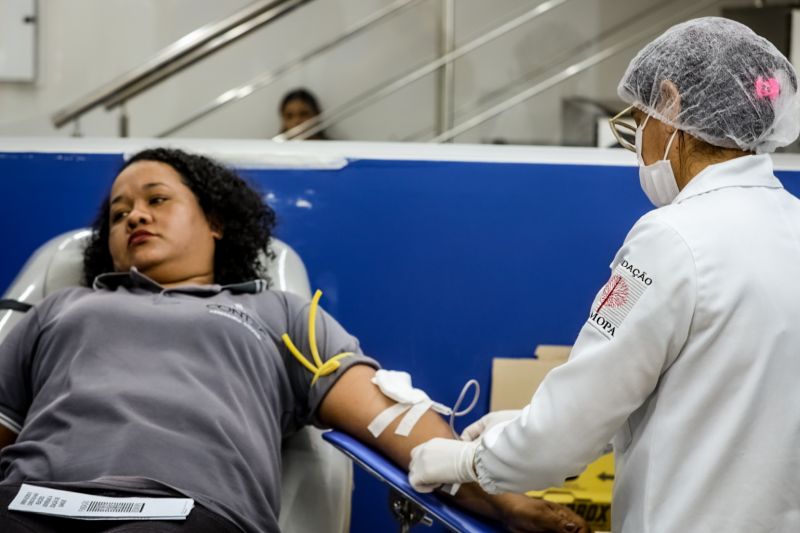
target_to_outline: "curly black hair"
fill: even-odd
[[[154,161],[169,165],[181,176],[183,181],[195,195],[208,220],[220,226],[224,232],[222,238],[216,242],[214,261],[214,282],[220,284],[230,284],[265,277],[261,257],[262,251],[268,258],[272,257],[269,245],[276,222],[275,212],[263,202],[259,193],[232,170],[207,157],[169,148],[155,148],[141,151],[127,160],[118,173],[134,163],[141,161]],[[84,283],[90,286],[97,275],[115,270],[108,245],[110,225],[110,199],[108,195],[102,203],[92,226],[93,232],[84,254]]]

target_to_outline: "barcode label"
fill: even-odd
[[[193,499],[187,498],[125,496],[121,497],[109,497],[42,487],[23,483],[19,491],[9,506],[9,510],[37,513],[88,520],[144,520],[149,519],[172,520],[184,520],[191,511],[194,505]]]
[[[143,503],[109,502],[91,500],[81,502],[78,512],[97,513],[141,513],[144,507]]]

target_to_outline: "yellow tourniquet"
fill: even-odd
[[[336,372],[340,366],[339,360],[345,357],[353,355],[353,352],[345,352],[335,355],[323,363],[319,354],[316,342],[316,314],[322,292],[317,290],[312,299],[309,312],[309,324],[308,328],[309,336],[309,343],[314,363],[307,359],[294,344],[288,334],[284,333],[281,338],[294,357],[307,369],[314,375],[311,384],[312,385],[320,378]]]

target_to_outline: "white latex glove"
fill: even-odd
[[[477,421],[465,428],[460,437],[464,441],[475,441],[488,429],[499,424],[509,422],[519,416],[522,410],[502,410],[489,413]]]
[[[443,484],[463,483],[477,481],[477,476],[474,469],[474,456],[480,441],[466,442],[451,439],[435,438],[414,448],[411,452],[411,462],[409,468],[409,480],[413,488],[419,492],[431,492]]]

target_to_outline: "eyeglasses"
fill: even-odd
[[[630,106],[615,116],[609,119],[609,124],[614,136],[620,145],[624,148],[631,151],[636,152],[636,145],[628,139],[632,136],[635,140],[636,126],[631,123],[632,119],[632,112],[635,106]]]

